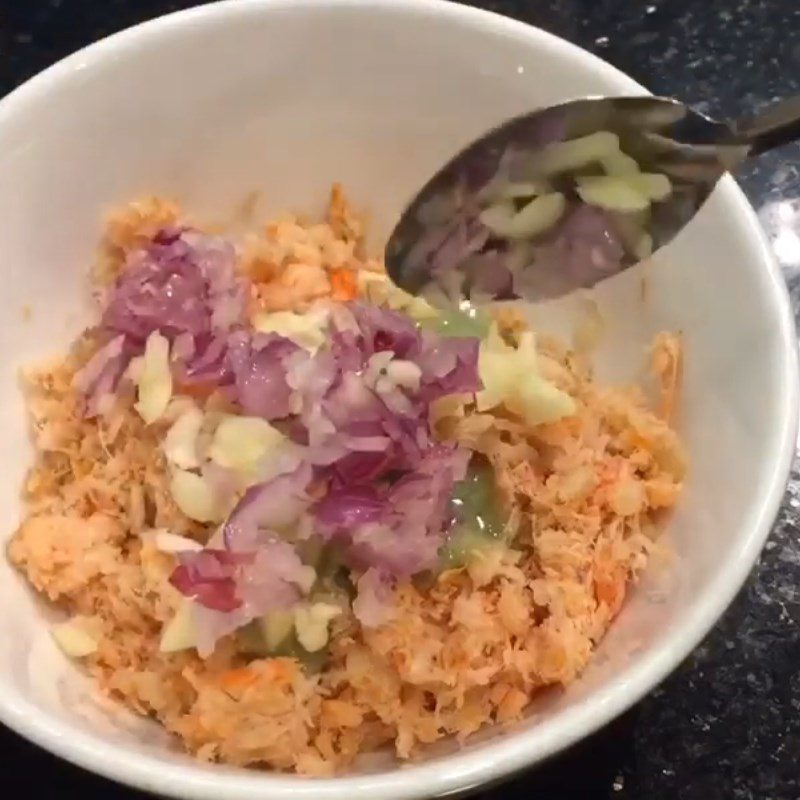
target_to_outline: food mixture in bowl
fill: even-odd
[[[25,374],[37,458],[24,486],[27,515],[10,543],[10,557],[39,593],[69,617],[52,629],[55,640],[111,695],[139,714],[155,717],[191,753],[201,759],[320,775],[341,772],[360,753],[390,745],[402,759],[413,758],[426,743],[516,721],[544,688],[566,686],[579,676],[656,548],[661,515],[678,501],[685,458],[669,420],[676,398],[681,352],[677,337],[661,333],[652,350],[653,382],[645,388],[608,389],[593,382],[588,355],[594,318],[581,326],[570,346],[533,333],[516,307],[505,304],[471,315],[438,311],[390,284],[379,261],[365,256],[361,223],[335,187],[324,223],[285,217],[236,242],[191,224],[172,203],[158,199],[135,203],[111,218],[93,278],[98,318],[63,358]]]

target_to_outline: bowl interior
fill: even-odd
[[[78,53],[0,104],[0,230],[6,321],[0,330],[0,386],[3,483],[0,487],[0,531],[7,538],[19,520],[19,490],[30,455],[15,367],[62,350],[86,320],[86,274],[107,207],[142,194],[162,193],[176,198],[203,220],[226,223],[250,191],[260,191],[259,216],[287,209],[317,212],[332,181],[342,181],[351,198],[371,212],[373,240],[378,246],[410,194],[457,148],[510,115],[580,95],[640,93],[636,84],[591,55],[531,28],[459,6],[429,2],[225,2],[150,24]],[[0,602],[13,612],[0,618],[0,636],[15,645],[0,649],[0,719],[60,754],[113,777],[176,796],[215,797],[414,797],[468,787],[549,755],[619,712],[664,676],[704,634],[738,588],[761,546],[779,498],[792,444],[795,370],[791,329],[782,287],[751,213],[732,182],[725,182],[692,225],[655,263],[610,281],[595,292],[609,328],[599,359],[600,377],[615,382],[639,376],[650,337],[661,329],[682,331],[687,349],[681,428],[692,458],[687,493],[668,530],[677,553],[677,568],[652,574],[629,601],[586,676],[571,689],[538,705],[532,718],[508,733],[481,735],[457,756],[445,744],[423,763],[394,774],[390,758],[369,758],[346,780],[314,782],[198,765],[168,747],[156,725],[133,719],[99,700],[54,648],[46,631],[47,614],[4,560],[0,560]],[[572,320],[569,300],[538,311],[541,327],[563,331]]]

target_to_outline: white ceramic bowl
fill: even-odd
[[[449,154],[496,122],[536,106],[590,93],[641,93],[634,81],[584,51],[534,28],[470,8],[424,0],[235,0],[165,17],[97,43],[41,74],[0,103],[0,247],[6,321],[0,330],[1,469],[0,529],[8,536],[18,522],[18,489],[29,457],[23,408],[12,366],[61,349],[78,330],[84,310],[85,279],[104,207],[147,191],[177,196],[194,212],[221,219],[252,189],[264,189],[267,210],[320,208],[329,183],[341,179],[355,200],[371,208],[379,239],[411,193]],[[437,747],[427,760],[397,770],[391,759],[371,759],[346,778],[317,781],[198,764],[170,748],[156,725],[133,720],[93,701],[82,678],[54,652],[45,628],[47,614],[4,560],[0,566],[0,720],[56,754],[108,777],[165,795],[213,800],[391,799],[428,797],[473,787],[539,761],[597,728],[641,698],[689,653],[728,605],[755,561],[775,515],[794,447],[797,398],[795,340],[785,289],[754,216],[738,188],[728,178],[693,225],[648,272],[645,296],[639,271],[602,286],[597,296],[612,322],[600,369],[606,378],[631,376],[652,333],[662,328],[684,331],[687,354],[682,429],[693,461],[688,489],[670,530],[679,561],[671,576],[647,582],[633,595],[583,680],[510,732],[481,736],[463,750]],[[564,325],[563,306],[542,315],[543,325]]]

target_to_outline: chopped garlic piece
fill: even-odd
[[[316,570],[311,565],[304,565],[299,569],[300,573],[295,582],[304,594],[308,594],[311,590],[317,578]]]
[[[341,608],[335,605],[320,602],[309,606],[299,606],[294,613],[294,623],[298,641],[307,652],[315,652],[322,649],[327,644],[329,636],[329,625],[331,621],[342,613]]]
[[[222,520],[223,514],[212,487],[200,475],[190,472],[178,469],[173,471],[170,487],[171,494],[178,508],[188,517],[199,522],[217,522]]]
[[[507,397],[506,406],[526,420],[527,424],[531,426],[555,421],[564,417],[570,416],[575,413],[575,404],[572,398],[550,382],[539,376],[527,375],[520,383],[515,396]]]
[[[179,394],[172,397],[164,415],[164,420],[173,423],[188,410],[197,408],[195,401],[190,397]]]
[[[392,351],[387,350],[378,352],[370,356],[363,372],[363,378],[364,384],[373,389],[379,380],[383,377],[388,366],[394,356]]]
[[[97,642],[85,629],[80,617],[76,617],[68,621],[55,625],[51,629],[51,633],[56,643],[65,655],[72,658],[82,658],[97,651]]]
[[[172,395],[172,377],[169,361],[169,344],[166,338],[156,331],[149,335],[145,347],[145,351],[138,380],[138,400],[135,404],[135,408],[147,425],[156,421],[165,413]]]
[[[621,152],[619,137],[614,133],[607,131],[599,131],[588,135],[567,141],[550,144],[535,156],[534,165],[538,172],[546,176],[578,170],[586,167],[593,163],[601,163],[609,156],[614,157]]]
[[[386,273],[368,271],[363,269],[356,272],[356,277],[359,293],[373,305],[383,305],[392,310],[403,311],[415,321],[421,321],[437,317],[439,312],[424,299],[410,294],[401,289],[394,284]]]
[[[625,212],[633,212],[646,210],[650,204],[650,199],[644,194],[636,189],[629,180],[629,176],[622,177],[612,176],[577,177],[577,193],[584,202],[610,211]]]
[[[203,425],[204,415],[198,407],[191,407],[182,413],[175,421],[166,434],[162,448],[169,462],[182,469],[189,469],[199,467],[201,462],[197,450],[197,440]]]
[[[287,311],[282,311],[256,314],[252,320],[253,327],[258,331],[265,333],[274,332],[292,340],[305,349],[313,353],[324,343],[326,336],[326,331],[328,320],[328,311],[322,308],[310,310],[303,314]]]
[[[284,642],[291,633],[294,623],[294,612],[287,610],[275,610],[265,615],[258,620],[258,624],[268,651],[274,651]]]
[[[388,286],[391,282],[387,274],[383,272],[374,272],[366,270],[359,270],[356,274],[357,286],[360,294],[374,304],[378,304],[384,301],[389,290]]]
[[[209,451],[209,458],[221,467],[247,473],[256,469],[263,458],[281,447],[286,441],[286,437],[279,431],[262,418],[230,415],[223,417],[217,427]]]
[[[507,237],[516,212],[515,206],[511,202],[505,201],[493,205],[483,210],[479,216],[480,221],[492,232],[503,237]]]
[[[544,195],[535,198],[516,213],[513,222],[513,237],[521,239],[531,238],[545,232],[554,226],[564,213],[566,206],[566,200],[563,194],[556,192]]]
[[[158,530],[154,532],[153,542],[157,550],[166,553],[175,553],[189,551],[199,551],[203,549],[202,545],[196,541],[183,536],[171,533],[165,530]]]
[[[165,653],[176,652],[192,648],[196,645],[196,630],[193,612],[193,602],[187,598],[183,598],[173,618],[163,629],[159,646],[159,650]]]
[[[411,361],[398,359],[393,359],[386,367],[386,377],[396,386],[415,392],[419,390],[422,372],[418,365]]]
[[[502,403],[504,396],[510,391],[511,379],[509,366],[516,366],[514,356],[516,351],[502,340],[495,322],[490,327],[489,334],[480,346],[478,364],[479,375],[484,388],[476,394],[476,404],[478,411],[483,411],[493,408]]]
[[[575,402],[571,397],[541,376],[538,367],[534,335],[530,332],[522,333],[517,349],[503,342],[495,321],[487,337],[481,344],[479,354],[479,372],[484,388],[476,394],[476,404],[479,411],[484,411],[502,404],[509,410],[525,419],[528,424],[533,425],[550,422],[575,413]]]
[[[123,374],[134,383],[138,384],[142,372],[144,360],[143,356],[138,356],[133,358],[132,358],[128,366]]]
[[[652,201],[657,202],[662,201],[668,197],[672,191],[672,186],[668,177],[664,174],[652,173],[643,173],[635,175],[629,175],[625,176],[625,180],[636,190]]]
[[[562,193],[552,192],[535,198],[517,212],[512,203],[503,203],[489,207],[480,214],[480,219],[492,232],[501,237],[519,240],[533,238],[545,232],[554,226],[562,216],[566,208],[566,198]]]

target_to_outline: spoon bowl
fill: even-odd
[[[734,124],[713,120],[675,99],[647,96],[611,98],[600,97],[575,100],[519,116],[489,131],[457,154],[428,181],[404,211],[386,246],[386,266],[391,277],[400,287],[440,305],[469,300],[524,298],[533,301],[547,299],[589,286],[635,264],[670,242],[699,211],[723,174],[736,168],[744,159],[797,136],[798,101],[787,101],[751,123]],[[550,228],[528,249],[501,243],[482,224],[481,200],[501,176],[514,186],[530,186],[531,193],[542,176],[542,162],[560,144],[573,144],[575,140],[613,142],[621,154],[610,167],[598,151],[597,172],[605,168],[613,180],[631,170],[668,179],[669,193],[654,200],[631,231],[631,218],[606,207],[588,217],[579,187],[565,185],[571,171],[568,167],[557,174],[554,188],[567,193],[567,212],[560,217],[564,241],[554,246],[560,234]],[[644,234],[643,247],[634,238]],[[584,247],[587,237],[595,241]]]

